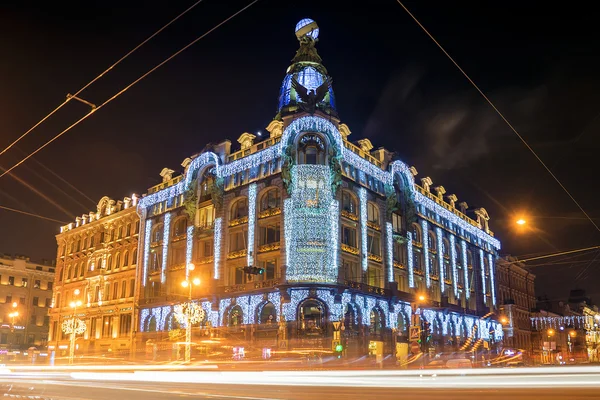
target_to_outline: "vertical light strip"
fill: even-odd
[[[430,270],[429,258],[428,241],[429,236],[428,233],[428,223],[425,219],[421,221],[422,229],[422,235],[423,249],[425,269],[426,281],[426,286],[428,289],[431,285]]]
[[[464,283],[465,297],[467,300],[470,298],[469,275],[468,269],[467,246],[465,240],[461,240],[462,262],[463,267]]]
[[[453,289],[455,297],[458,298],[458,282],[457,269],[456,260],[457,256],[456,251],[455,245],[456,247],[455,237],[454,235],[450,235],[450,249],[451,265],[452,271]]]
[[[484,257],[484,253],[482,249],[479,249],[479,257],[480,261],[479,262],[481,270],[481,275],[482,293],[484,296],[484,302],[485,304],[486,287],[485,268]]]
[[[331,250],[332,254],[331,256],[332,268],[337,272],[339,277],[338,254],[339,232],[339,204],[337,200],[333,200],[330,207],[330,215],[331,237]]]
[[[142,285],[145,287],[147,281],[149,262],[150,244],[151,234],[152,220],[148,219],[145,223],[144,234],[144,243],[143,276],[143,280]]]
[[[413,243],[412,232],[408,231],[407,234],[407,249],[408,271],[409,288],[414,288],[414,280],[413,247]]]
[[[189,267],[192,262],[193,249],[194,237],[194,226],[193,224],[187,227],[186,248],[186,279],[190,278],[189,277]]]
[[[495,289],[495,282],[494,269],[495,271],[494,257],[492,254],[488,254],[488,263],[489,267],[490,279],[491,291],[492,303],[495,307],[496,304]]]
[[[284,227],[285,249],[286,262],[285,265],[287,266],[286,271],[286,277],[283,277],[287,280],[288,271],[292,268],[296,267],[291,265],[292,238],[292,232],[293,234],[292,225],[293,220],[292,215],[292,206],[293,206],[291,198],[288,198],[283,201],[284,205]]]
[[[253,183],[249,186],[248,199],[249,199],[248,204],[248,233],[247,256],[247,266],[254,266],[254,243],[256,215],[255,213],[256,209],[257,184]]]
[[[363,272],[366,272],[368,267],[368,257],[367,234],[367,193],[365,188],[361,187],[359,190],[360,210],[360,218],[361,240],[361,256],[362,268]]]
[[[163,245],[162,262],[161,279],[161,283],[165,283],[166,281],[167,264],[168,256],[168,251],[170,235],[170,228],[171,214],[167,212],[164,217],[163,234]]]
[[[445,284],[444,280],[446,279],[444,268],[444,264],[445,260],[444,261],[443,242],[443,233],[441,227],[436,227],[437,246],[438,262],[439,266],[439,270],[440,288],[442,294],[445,289]]]
[[[388,282],[394,282],[393,265],[393,230],[392,223],[388,222],[386,224],[386,229],[387,257],[387,261],[386,259],[388,270]]]
[[[215,219],[214,224],[214,238],[213,236],[214,244],[214,257],[213,255],[214,263],[214,279],[219,279],[219,266],[221,251],[221,244],[222,218],[220,217]]]

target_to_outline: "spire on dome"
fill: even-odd
[[[300,45],[283,81],[280,92],[278,106],[278,113],[276,119],[280,119],[284,116],[303,111],[313,113],[317,110],[337,118],[334,94],[331,84],[331,79],[327,74],[327,69],[321,64],[322,58],[318,55],[315,45],[318,40],[319,30],[317,23],[311,19],[305,18],[296,25],[295,32]]]

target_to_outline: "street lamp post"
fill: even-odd
[[[186,327],[185,362],[188,363],[191,361],[191,342],[192,324],[200,321],[201,317],[200,308],[197,304],[192,303],[192,286],[199,286],[201,283],[200,279],[196,277],[190,281],[188,278],[180,283],[185,288],[189,288],[188,293],[188,302],[177,311],[176,315],[180,315],[179,319],[185,321]],[[188,264],[188,271],[193,271],[195,268],[194,264]]]
[[[83,304],[81,300],[75,300],[70,302],[70,307],[73,309],[71,321],[71,333],[70,337],[69,360],[69,364],[72,365],[74,360],[75,344],[76,330],[77,332],[76,325],[76,315],[77,307],[79,307]],[[80,293],[79,288],[74,291],[74,296],[78,296]]]

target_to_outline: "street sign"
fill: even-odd
[[[278,344],[278,347],[281,349],[287,349],[287,340],[280,340]]]
[[[334,330],[337,331],[340,329],[341,322],[339,321],[335,321],[333,322],[332,322]]]
[[[414,341],[412,342],[411,343],[410,350],[412,354],[418,354],[420,351],[421,350],[420,345],[418,342]]]
[[[410,329],[410,340],[417,340],[420,338],[420,334],[421,330],[419,326],[411,326]]]

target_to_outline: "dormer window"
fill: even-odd
[[[307,134],[302,137],[299,142],[298,163],[300,164],[321,165],[325,164],[325,146],[321,137],[315,134]]]

